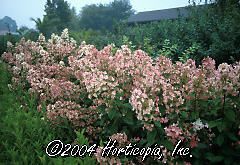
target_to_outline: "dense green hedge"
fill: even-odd
[[[240,9],[239,5],[237,6],[228,5],[223,8],[225,9],[220,11],[219,7],[216,5],[210,5],[207,7],[193,7],[189,9],[190,17],[186,19],[181,18],[174,20],[165,20],[158,22],[130,25],[126,23],[118,23],[111,32],[104,32],[89,30],[82,30],[72,33],[72,36],[79,41],[85,40],[86,42],[94,45],[98,48],[102,48],[106,45],[112,43],[118,46],[124,45],[124,37],[125,35],[135,48],[141,48],[152,56],[156,56],[163,53],[158,51],[166,47],[166,40],[169,40],[167,46],[174,48],[170,50],[171,58],[174,60],[179,60],[179,55],[184,53],[189,50],[194,49],[189,58],[195,59],[198,63],[205,57],[209,56],[215,59],[218,64],[225,62],[232,63],[240,59]]]

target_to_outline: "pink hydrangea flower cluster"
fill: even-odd
[[[216,68],[214,59],[209,58],[205,58],[200,66],[196,66],[195,61],[190,59],[186,63],[179,62],[173,63],[170,59],[163,56],[153,59],[140,49],[133,52],[125,45],[115,51],[112,45],[107,46],[101,50],[96,49],[94,45],[87,45],[84,41],[79,47],[74,40],[70,38],[66,28],[60,36],[53,34],[47,42],[43,35],[40,35],[38,41],[34,42],[23,39],[15,46],[9,46],[9,51],[3,54],[3,59],[8,62],[13,72],[13,78],[14,82],[22,85],[38,96],[38,103],[40,108],[44,102],[47,106],[47,112],[49,119],[53,120],[58,116],[65,116],[77,126],[82,127],[87,126],[90,135],[96,130],[90,126],[100,119],[101,115],[97,110],[97,106],[115,107],[112,103],[114,99],[126,100],[131,104],[132,109],[135,113],[138,120],[142,121],[146,129],[151,130],[154,128],[153,122],[158,122],[163,125],[167,137],[174,140],[188,136],[195,144],[197,137],[194,133],[190,133],[192,128],[190,122],[181,128],[177,123],[178,118],[171,115],[186,112],[187,116],[192,111],[197,111],[198,107],[198,101],[211,100],[219,97],[224,98],[229,97],[229,101],[233,97],[239,97],[240,85],[240,61],[233,65],[229,65],[225,63],[221,64]],[[84,99],[79,96],[86,93],[88,99],[92,100],[94,108],[88,108],[85,104]],[[115,98],[119,93],[123,95],[119,98]],[[89,121],[83,119],[90,116]],[[233,106],[239,109],[233,101]]]

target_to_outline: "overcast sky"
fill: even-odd
[[[46,0],[1,0],[0,3],[0,19],[4,17],[5,16],[9,16],[15,20],[16,20],[18,27],[22,26],[24,25],[29,27],[34,28],[35,26],[34,22],[30,21],[30,17],[37,18],[42,18],[45,13],[44,12],[44,6],[46,2]],[[188,0],[130,0],[132,6],[134,10],[138,11],[136,12],[155,10],[164,9],[178,7],[187,6],[188,4]],[[114,0],[67,0],[71,7],[75,7],[78,14],[82,7],[88,4],[97,4],[101,3],[105,4],[110,2]]]

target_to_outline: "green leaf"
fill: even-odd
[[[226,123],[222,121],[221,123],[220,121],[217,127],[219,131],[220,132],[224,131],[226,128],[226,124],[228,123]]]
[[[123,121],[127,124],[129,125],[133,125],[134,124],[133,119],[130,115],[126,114],[127,115],[123,117]]]
[[[234,134],[230,132],[227,134],[227,135],[229,139],[230,139],[236,142],[237,140],[238,142],[238,139],[235,134]]]
[[[117,116],[117,112],[112,109],[108,112],[108,116],[110,119],[111,120]]]
[[[162,145],[168,149],[166,150],[172,150],[173,152],[174,147],[172,143],[173,142],[171,142],[168,140],[162,140]]]
[[[111,129],[112,133],[118,130],[119,126],[120,124],[121,126],[121,122],[119,118],[115,118],[111,126],[110,127],[110,131]]]
[[[122,104],[122,105],[125,110],[129,109],[130,111],[132,108],[132,107],[130,103],[126,103]]]
[[[156,126],[161,129],[162,129],[162,126],[160,122],[158,121],[154,121],[155,126]]]
[[[187,112],[183,111],[181,111],[181,114],[183,118],[187,118],[188,116]]]
[[[149,132],[148,131],[147,138],[148,144],[152,145],[153,144],[155,143],[156,135],[157,135],[157,131],[154,129],[153,131]]]
[[[197,147],[197,148],[202,149],[209,148],[207,147],[209,146],[204,143],[199,143]]]
[[[191,113],[191,117],[192,119],[196,119],[199,118],[199,112],[195,111]]]
[[[210,121],[208,124],[209,128],[213,128],[216,127],[221,124],[221,120],[213,120],[215,121]]]
[[[206,158],[212,162],[213,163],[215,163],[220,162],[224,160],[224,157],[222,156],[215,156],[214,154],[210,153],[209,152],[206,156]]]
[[[235,121],[235,112],[232,110],[226,110],[225,114],[227,119],[233,122]]]
[[[224,136],[221,134],[217,137],[216,142],[220,147],[223,143],[224,141]]]

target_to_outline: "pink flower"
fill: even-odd
[[[175,143],[177,141],[175,140],[183,139],[182,134],[183,136],[183,132],[181,128],[179,128],[176,124],[172,124],[174,125],[171,125],[167,127],[164,128],[166,135],[171,138]]]

